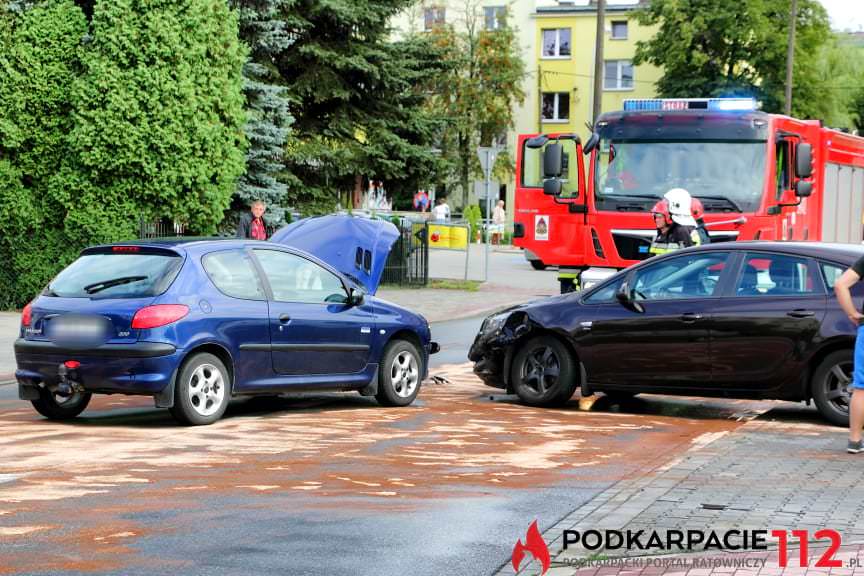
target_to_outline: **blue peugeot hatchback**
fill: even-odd
[[[424,317],[374,297],[388,254],[399,233],[391,223],[341,216],[327,216],[299,221],[278,231],[270,241],[176,239],[161,241],[140,241],[87,248],[24,309],[20,336],[15,343],[19,397],[30,401],[39,413],[51,419],[73,419],[85,409],[93,393],[154,396],[156,407],[166,407],[182,424],[210,424],[222,416],[232,396],[271,395],[292,391],[351,390],[374,397],[385,406],[405,406],[414,401],[427,370],[429,354],[438,351]]]

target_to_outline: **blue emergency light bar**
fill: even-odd
[[[625,99],[623,103],[623,111],[674,111],[695,110],[718,111],[753,111],[757,109],[757,102],[751,98],[677,98],[675,99]]]

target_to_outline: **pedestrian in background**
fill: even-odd
[[[862,443],[862,427],[864,427],[864,337],[861,332],[864,328],[861,324],[864,314],[857,310],[851,295],[851,288],[864,277],[864,257],[859,259],[836,280],[834,290],[841,307],[848,317],[857,327],[857,332],[853,362],[852,397],[850,401],[849,436],[847,447],[847,452],[855,454],[864,451],[864,443]]]
[[[446,201],[446,197],[441,197],[437,199],[437,204],[433,210],[433,217],[435,221],[442,222],[447,222],[450,218],[450,208]]]
[[[264,202],[260,200],[254,200],[250,206],[250,212],[245,213],[240,219],[237,230],[237,237],[242,238],[260,240],[266,240],[268,237],[268,231],[267,224],[263,216],[266,210],[266,206]]]
[[[501,236],[503,235],[506,219],[505,200],[499,200],[493,211],[491,235],[492,244],[496,245],[500,243]]]

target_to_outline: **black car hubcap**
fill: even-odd
[[[844,413],[848,413],[852,390],[852,381],[853,365],[851,361],[835,364],[826,378],[825,387],[826,398],[831,405],[837,410]]]
[[[550,347],[541,347],[530,352],[527,356],[522,367],[522,382],[533,391],[541,395],[558,383],[560,372],[560,365],[558,357]]]

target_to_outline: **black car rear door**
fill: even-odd
[[[744,256],[729,298],[719,300],[713,312],[711,328],[712,386],[729,390],[754,391],[774,389],[787,383],[798,383],[800,374],[806,369],[806,360],[819,335],[820,326],[826,312],[827,296],[817,262],[809,258],[792,255],[749,251]]]
[[[703,251],[679,255],[637,268],[627,277],[627,284],[642,311],[638,311],[617,302],[602,303],[594,307],[590,323],[583,323],[583,335],[580,339],[580,357],[587,371],[589,382],[624,387],[641,387],[654,389],[707,386],[711,376],[711,361],[709,347],[710,312],[724,280],[723,273],[729,260],[729,252]]]

